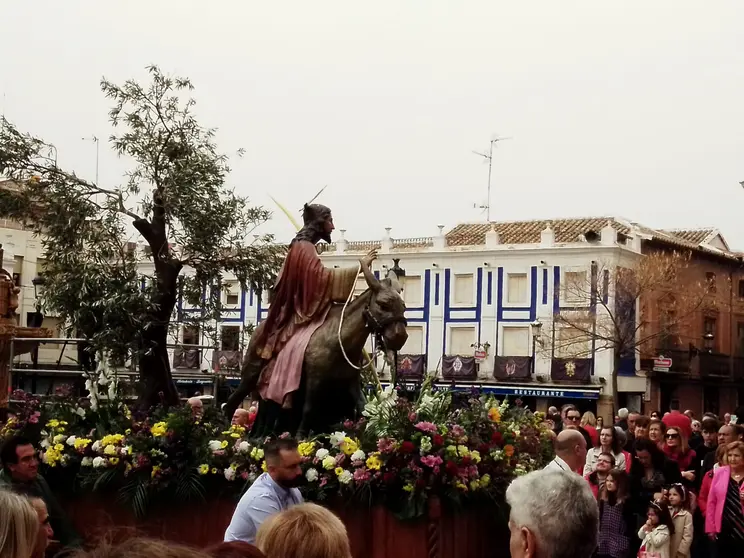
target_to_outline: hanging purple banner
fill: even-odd
[[[426,360],[425,355],[401,354],[397,354],[397,374],[399,379],[421,379],[424,377],[426,370]]]
[[[551,380],[558,381],[590,382],[592,359],[553,359],[551,367]]]
[[[182,347],[177,347],[174,352],[173,363],[174,368],[198,369],[200,364],[201,355],[199,349],[185,349]]]
[[[455,356],[442,356],[442,377],[446,379],[461,380],[473,380],[477,378],[477,372],[475,358],[471,356],[453,355]]]
[[[532,357],[524,356],[495,356],[494,378],[500,380],[531,380]]]
[[[221,372],[236,371],[240,369],[242,357],[241,351],[231,350],[227,350],[223,351],[214,351],[213,353],[212,366],[214,371],[218,373]]]

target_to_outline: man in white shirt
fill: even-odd
[[[556,456],[544,469],[548,471],[571,471],[577,473],[582,470],[586,460],[587,448],[586,442],[582,434],[578,430],[568,429],[560,432],[557,436],[554,443],[554,448]]]
[[[301,460],[296,440],[287,438],[272,441],[263,448],[268,471],[259,476],[240,500],[224,536],[224,542],[243,541],[254,544],[257,531],[261,524],[271,516],[304,501],[297,487],[304,478],[300,466]]]

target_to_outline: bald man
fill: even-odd
[[[203,402],[200,397],[196,396],[188,399],[187,403],[189,404],[192,410],[192,415],[196,421],[201,420],[204,410],[203,406]]]
[[[239,408],[235,410],[232,419],[232,425],[247,427],[250,420],[250,413],[247,409]]]
[[[560,432],[557,436],[554,441],[555,458],[545,467],[545,470],[570,471],[577,473],[583,470],[586,460],[587,448],[586,441],[583,436],[578,430],[568,429]]]

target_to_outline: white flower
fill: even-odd
[[[93,458],[89,457],[83,457],[81,461],[81,466],[85,467],[89,467],[93,465]]]
[[[226,479],[226,480],[231,481],[235,480],[236,472],[232,467],[227,467],[224,471],[224,475]]]
[[[120,452],[122,456],[126,456],[131,453],[131,447],[129,446],[125,446],[121,448]]]
[[[342,484],[349,484],[353,479],[353,475],[350,471],[346,470],[344,470],[338,477],[338,481]]]
[[[91,449],[96,452],[100,451],[101,447],[101,442],[98,440],[97,440],[92,444]]]
[[[92,465],[95,468],[105,467],[106,461],[103,457],[98,456],[93,459]]]
[[[250,444],[246,441],[241,441],[238,446],[238,451],[242,453],[247,453],[250,449]]]
[[[74,444],[76,440],[76,435],[75,437],[74,435],[67,438],[66,443],[69,446],[74,446]]]
[[[347,435],[344,431],[338,431],[333,433],[330,437],[330,444],[336,447],[340,446],[344,439]]]
[[[114,445],[110,444],[104,448],[103,454],[113,456],[117,454],[117,449]]]
[[[222,449],[222,442],[218,440],[213,440],[209,442],[208,446],[211,451],[217,451]]]
[[[365,460],[366,456],[366,454],[360,449],[356,450],[351,456],[351,461],[361,461]]]
[[[426,436],[425,436],[421,438],[420,443],[420,454],[423,455],[432,449],[432,442],[430,437]]]
[[[327,456],[323,459],[322,464],[323,468],[327,470],[331,470],[335,468],[336,464],[335,460],[331,455]]]
[[[314,482],[318,480],[319,476],[318,472],[315,468],[311,468],[307,470],[305,475],[308,482]]]
[[[48,439],[44,439],[40,441],[40,446],[45,449],[49,447],[50,445],[50,443]]]
[[[55,444],[59,444],[64,442],[66,438],[64,434],[59,434],[55,436],[54,435],[53,442]]]
[[[325,448],[321,448],[317,450],[315,455],[318,459],[322,460],[329,455],[329,451]]]
[[[84,408],[80,407],[77,407],[75,411],[80,417],[85,417],[86,412]]]

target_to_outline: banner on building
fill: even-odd
[[[551,380],[558,381],[589,382],[591,377],[592,358],[584,359],[553,359],[551,367]]]
[[[173,368],[199,369],[200,365],[201,355],[200,350],[192,348],[188,349],[181,347],[176,347],[174,352],[173,363]]]
[[[532,357],[524,356],[495,356],[494,378],[500,380],[531,380]]]
[[[426,356],[419,354],[397,354],[397,375],[399,379],[421,379],[424,377],[426,370]]]
[[[475,358],[471,356],[453,355],[455,356],[442,356],[442,377],[446,379],[459,380],[473,380],[477,378],[477,372]]]
[[[223,351],[213,351],[212,366],[215,373],[235,371],[239,370],[241,365],[242,357],[241,351],[231,350],[227,350]]]

